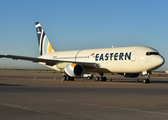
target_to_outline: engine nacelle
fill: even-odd
[[[83,74],[83,69],[82,65],[74,63],[70,64],[69,64],[65,67],[64,71],[67,75],[71,77],[80,76]]]
[[[124,77],[131,78],[136,78],[141,74],[139,73],[124,73]]]

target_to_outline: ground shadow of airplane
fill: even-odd
[[[24,86],[26,85],[21,85],[9,84],[0,84],[0,86]]]

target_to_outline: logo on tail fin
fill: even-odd
[[[41,34],[41,32],[39,28],[37,28],[37,34]]]
[[[37,35],[39,47],[40,55],[42,55],[53,52],[54,51],[55,51],[52,46],[50,42],[43,29],[40,23],[38,22],[35,23]]]

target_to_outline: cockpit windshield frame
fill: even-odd
[[[148,56],[153,55],[159,55],[159,53],[157,52],[146,52],[147,57]]]

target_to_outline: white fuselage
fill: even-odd
[[[158,52],[154,49],[149,47],[139,46],[134,46],[132,47],[120,47],[112,48],[94,49],[80,50],[68,51],[52,52],[39,57],[40,58],[50,59],[57,60],[70,61],[79,62],[96,63],[100,65],[101,66],[96,68],[90,69],[84,69],[85,72],[90,72],[107,73],[111,72],[124,73],[139,73],[145,71],[150,71],[155,69],[159,67],[164,63],[164,59],[161,55],[157,54]],[[43,63],[39,63],[46,66],[59,71],[63,69],[68,63],[62,63],[52,66],[48,66]],[[150,53],[152,54],[147,54]]]

